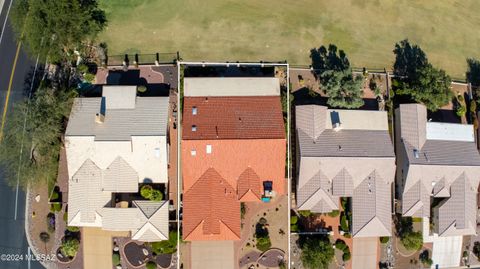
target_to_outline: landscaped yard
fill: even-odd
[[[100,36],[100,41],[108,42],[109,54],[171,52],[180,51],[184,60],[248,60],[252,61],[267,60],[287,60],[293,64],[310,64],[309,49],[325,44],[333,43],[346,51],[353,66],[376,68],[390,67],[394,59],[393,50],[395,42],[408,38],[422,47],[433,64],[445,69],[453,76],[462,78],[466,69],[465,58],[470,57],[480,57],[478,28],[480,28],[480,6],[476,0],[427,0],[423,1],[405,0],[401,1],[357,0],[344,1],[324,0],[280,1],[266,0],[262,1],[252,0],[239,1],[231,0],[211,0],[207,2],[196,0],[179,0],[175,1],[153,0],[132,0],[114,1],[100,0],[100,7],[106,10],[109,25]]]

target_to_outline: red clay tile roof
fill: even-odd
[[[285,138],[285,131],[280,96],[249,96],[245,97],[184,97],[183,124],[183,139],[260,139]],[[196,126],[196,131],[192,131],[192,126]],[[193,115],[194,108],[196,108],[196,115]]]
[[[235,190],[215,169],[211,168],[206,171],[184,195],[184,205],[183,238],[186,240],[240,240],[240,203],[237,199]]]
[[[183,182],[183,188],[184,192],[188,191],[203,174],[208,168],[213,168],[232,186],[237,188],[237,182],[244,171],[249,167],[254,171],[261,181],[273,181],[273,189],[280,195],[285,194],[286,190],[285,169],[286,143],[285,139],[237,139],[233,140],[183,140],[181,146],[181,150]],[[206,148],[209,144],[212,150],[210,154],[206,153]],[[190,154],[192,150],[195,150],[195,155]]]
[[[260,179],[253,169],[249,167],[241,174],[237,182],[237,189],[238,199],[243,202],[256,201],[260,201],[262,194],[262,187],[260,181]]]

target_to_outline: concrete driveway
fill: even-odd
[[[378,255],[379,239],[376,237],[370,237],[366,238],[353,238],[353,250],[351,250],[352,256],[352,268],[374,269],[377,268],[379,256]]]
[[[234,269],[234,246],[233,241],[195,241],[191,243],[191,259],[192,269]]]

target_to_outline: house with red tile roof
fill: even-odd
[[[285,165],[286,147],[286,138],[280,96],[267,94],[276,93],[276,89],[267,89],[266,85],[280,86],[276,78],[251,78],[242,81],[241,86],[247,89],[254,88],[257,83],[267,90],[257,96],[240,94],[238,78],[209,78],[209,83],[197,78],[186,78],[183,106],[182,140],[181,145],[183,188],[183,239],[189,241],[222,240],[239,240],[241,225],[240,202],[262,202],[286,193]],[[216,79],[223,90],[208,91],[205,85],[213,85]],[[201,81],[201,91],[193,91],[189,87],[195,87],[195,81]],[[203,91],[207,96],[198,96]],[[189,91],[196,94],[189,95]],[[252,91],[246,90],[249,95]]]

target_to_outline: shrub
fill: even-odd
[[[460,102],[464,102],[464,98],[462,94],[459,94],[457,97],[458,101]]]
[[[153,190],[151,194],[150,199],[152,201],[161,201],[163,198],[163,194],[158,190]]]
[[[54,201],[59,199],[59,194],[58,192],[54,190],[52,193],[52,194],[50,198],[51,201]]]
[[[77,67],[77,71],[80,73],[84,73],[88,72],[88,66],[84,64],[79,64]]]
[[[64,212],[63,217],[64,222],[66,222],[67,224],[68,220],[68,212]]]
[[[169,235],[169,239],[162,241],[149,243],[153,253],[157,255],[160,254],[172,254],[176,252],[177,244],[177,232],[175,231],[170,231]]]
[[[462,105],[463,106],[460,106],[458,107],[456,112],[457,116],[461,117],[465,115],[466,113],[466,107]]]
[[[137,87],[137,91],[140,93],[145,93],[147,90],[146,86],[141,85]]]
[[[421,232],[417,232],[409,231],[411,232],[406,232],[401,239],[402,244],[404,245],[407,250],[418,250],[422,247],[423,243],[423,239],[422,234]]]
[[[39,235],[40,240],[44,243],[48,243],[50,239],[50,235],[46,232],[41,232]]]
[[[299,210],[298,212],[301,216],[306,217],[308,217],[312,215],[313,213],[309,210]]]
[[[327,215],[331,217],[336,217],[340,214],[339,210],[334,210],[330,212],[327,214]]]
[[[258,222],[259,224],[263,225],[267,224],[267,219],[266,219],[262,217],[261,217]]]
[[[112,262],[114,266],[116,266],[120,265],[120,255],[117,253],[113,253],[112,258]]]
[[[291,225],[293,225],[297,224],[298,220],[298,216],[294,215],[290,217],[290,221]]]
[[[80,228],[75,226],[67,226],[66,229],[71,232],[79,232],[80,230]]]
[[[55,214],[51,213],[49,213],[46,218],[47,224],[47,228],[50,233],[53,233],[55,230]]]
[[[62,244],[60,248],[61,253],[65,256],[72,258],[75,256],[78,250],[80,242],[75,238],[64,238],[64,240],[62,240]]]
[[[50,207],[50,211],[54,213],[61,211],[62,207],[62,204],[58,202],[53,202],[55,203],[51,203]]]
[[[424,250],[424,251],[420,253],[419,258],[419,259],[422,263],[424,266],[431,267],[431,266],[433,263],[432,259],[429,256],[429,252],[428,250]]]
[[[344,241],[340,239],[337,239],[335,243],[336,250],[337,249],[344,251],[346,249],[348,249],[348,247]]]
[[[344,252],[342,256],[343,261],[345,262],[349,261],[351,257],[351,254],[348,248],[347,251]]]
[[[95,79],[95,75],[90,73],[86,73],[83,75],[84,81],[91,83],[93,83]]]
[[[257,242],[256,245],[257,249],[263,252],[269,250],[271,246],[271,242],[269,237],[267,236],[265,237],[263,237],[257,238]]]
[[[141,187],[140,194],[143,198],[147,199],[151,199],[150,198],[152,194],[153,190],[152,186],[148,185],[145,185]]]
[[[155,262],[151,261],[150,261],[146,263],[146,269],[155,269],[157,268],[157,264]]]
[[[470,111],[473,113],[475,113],[477,108],[477,105],[475,101],[471,101],[470,106]]]
[[[345,232],[349,232],[349,229],[347,221],[346,216],[347,215],[343,214],[341,216],[340,224],[341,230]]]
[[[383,244],[385,244],[389,242],[390,238],[385,236],[384,237],[380,237],[380,242]]]
[[[480,261],[480,242],[476,241],[475,243],[474,241],[473,252],[479,261]]]

